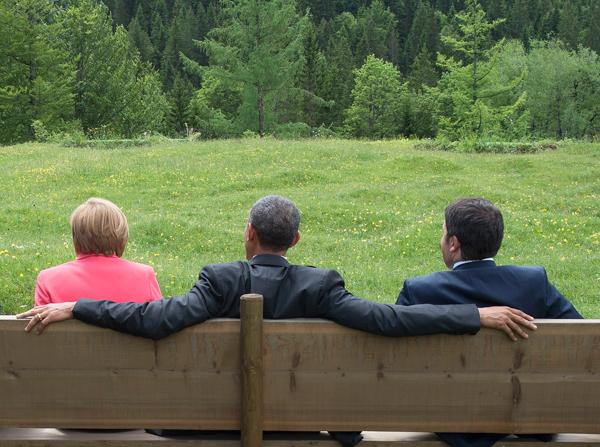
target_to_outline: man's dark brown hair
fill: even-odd
[[[445,221],[448,237],[456,236],[460,242],[461,251],[463,260],[478,260],[495,256],[500,248],[503,237],[504,226],[501,211],[491,202],[482,198],[463,198],[449,205],[445,211]]]

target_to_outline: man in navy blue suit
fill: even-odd
[[[440,246],[444,262],[449,270],[406,280],[396,303],[405,305],[424,304],[459,304],[472,303],[480,307],[504,305],[519,309],[537,318],[581,319],[582,317],[572,304],[549,282],[544,268],[540,266],[497,266],[493,258],[499,250],[502,242],[504,228],[502,214],[494,204],[482,198],[465,198],[450,204],[445,211],[445,219]],[[500,434],[480,434],[438,433],[439,437],[453,447],[488,447],[506,435]],[[543,440],[550,440],[552,435],[533,435]]]

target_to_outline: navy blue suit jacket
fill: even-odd
[[[535,318],[581,319],[582,317],[572,304],[549,282],[544,268],[540,266],[498,266],[491,260],[464,263],[449,271],[439,272],[406,280],[397,300],[397,304],[405,305],[426,304],[458,304],[473,303],[479,307],[494,306],[508,306],[522,310]],[[436,433],[440,438],[452,447],[489,447],[506,435],[500,434],[453,433]],[[553,435],[531,435],[539,439],[549,441]]]

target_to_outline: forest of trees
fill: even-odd
[[[0,145],[78,133],[91,138],[128,138],[151,134],[183,136],[193,133],[203,138],[232,137],[250,133],[287,137],[336,136],[387,138],[402,136],[497,140],[591,138],[600,135],[600,1],[592,0],[108,0],[0,0]]]

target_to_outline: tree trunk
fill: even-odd
[[[561,102],[560,98],[559,98],[557,106],[557,117],[556,115],[557,121],[557,137],[558,139],[562,139],[563,135],[561,119]]]
[[[264,98],[262,92],[259,91],[258,96],[258,123],[259,127],[258,128],[259,136],[262,138],[264,135]]]

